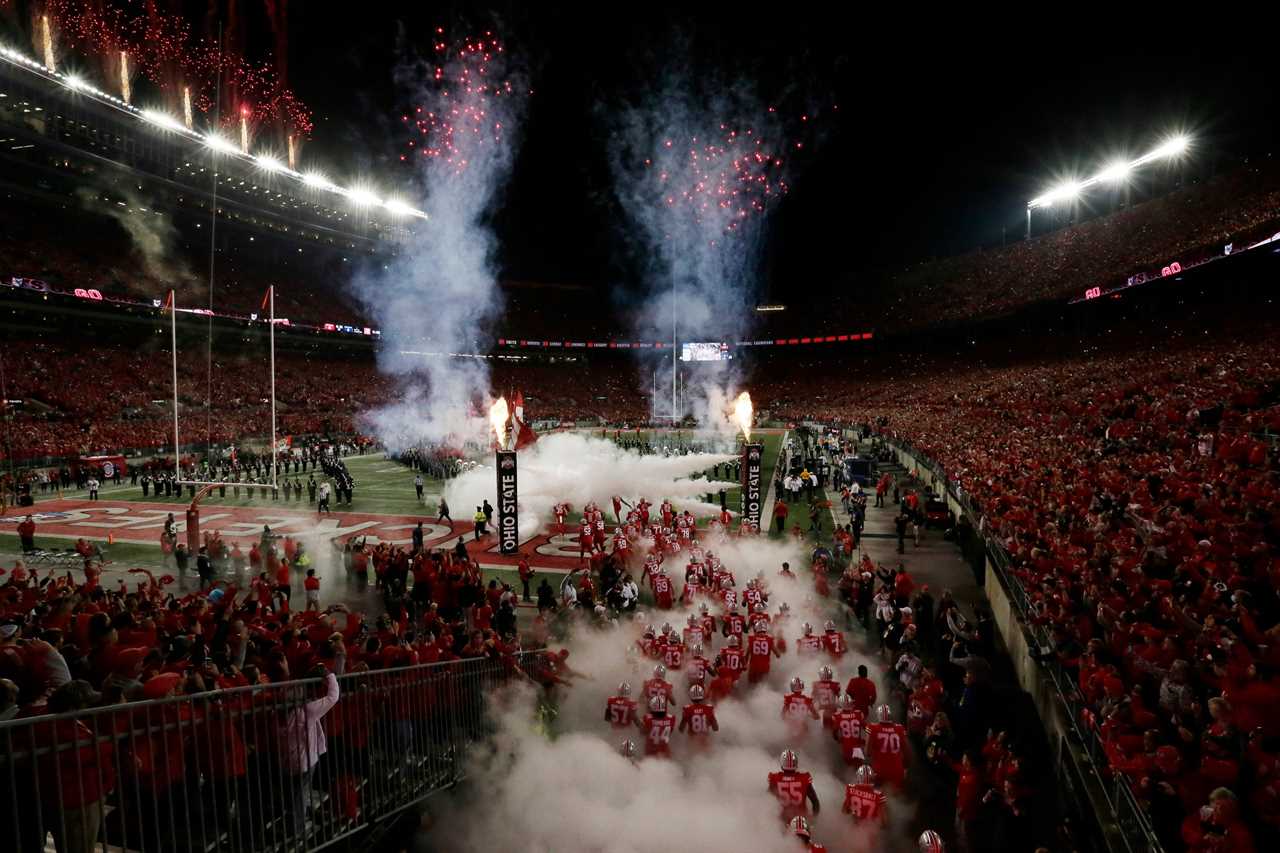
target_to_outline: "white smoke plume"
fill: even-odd
[[[769,609],[774,614],[785,601],[793,614],[779,627],[789,651],[774,661],[768,679],[753,687],[744,682],[716,710],[720,731],[712,735],[710,751],[693,752],[685,735],[673,735],[673,760],[645,759],[633,764],[619,755],[619,744],[628,737],[643,746],[639,731],[615,731],[604,720],[605,701],[623,680],[631,683],[635,696],[654,663],[629,653],[647,622],[683,627],[688,610],[651,611],[614,629],[581,629],[567,642],[569,666],[589,676],[560,691],[555,728],[560,736],[550,741],[534,729],[534,689],[524,687],[502,701],[496,738],[473,757],[467,784],[444,807],[442,818],[420,840],[418,850],[520,850],[535,853],[669,853],[675,849],[715,853],[768,853],[803,849],[784,832],[776,800],[766,789],[767,774],[777,769],[779,752],[787,747],[798,751],[802,769],[812,773],[822,809],[812,824],[815,837],[833,851],[911,850],[904,826],[915,810],[907,801],[891,796],[891,826],[874,833],[858,828],[840,810],[849,773],[830,734],[815,721],[798,737],[781,718],[782,697],[792,676],[804,678],[808,691],[826,657],[800,658],[794,644],[806,620],[819,632],[827,618],[839,619],[830,601],[817,598],[803,568],[808,561],[796,546],[765,540],[706,543],[735,572],[739,587],[763,571],[770,593]],[[874,677],[879,671],[875,657],[855,647],[832,667],[842,685],[865,663]],[[675,687],[677,707],[687,703],[686,683],[678,670],[667,674]],[[802,579],[788,580],[776,574],[783,560],[789,560]],[[876,685],[881,696],[888,695],[885,683]],[[724,645],[718,638],[708,657]]]
[[[636,303],[630,313],[639,340],[742,341],[751,328],[766,218],[786,190],[783,130],[775,114],[744,86],[723,85],[717,80],[699,84],[675,75],[642,100],[619,111],[611,139],[611,161],[617,196],[633,228],[626,233],[639,243],[636,255],[651,258],[638,291],[622,294]],[[683,413],[714,424],[714,398],[737,385],[738,372],[732,363],[718,362],[691,371],[680,366],[688,389]],[[659,389],[671,389],[673,364],[670,360],[646,361],[642,369],[646,380],[656,368]],[[655,407],[659,415],[673,415],[671,395],[659,391]]]
[[[576,509],[593,500],[609,515],[614,494],[631,503],[643,496],[656,504],[665,496],[680,510],[688,509],[698,517],[720,512],[719,504],[702,501],[706,494],[738,486],[734,483],[690,478],[714,465],[735,460],[736,453],[703,453],[684,455],[640,455],[605,439],[576,432],[564,432],[543,436],[531,447],[520,452],[518,474],[519,496],[519,531],[522,539],[536,534],[551,518],[555,504],[569,500]],[[479,504],[495,494],[495,473],[492,466],[479,466],[448,482],[445,496],[450,505],[465,509]]]
[[[497,285],[496,240],[489,220],[513,165],[527,87],[513,57],[489,35],[446,45],[443,34],[433,36],[435,53],[406,64],[398,74],[414,105],[405,115],[405,127],[412,135],[406,155],[414,171],[406,190],[417,197],[402,198],[427,213],[427,220],[413,222],[413,232],[390,263],[358,273],[349,286],[382,330],[378,369],[400,381],[401,401],[368,414],[366,423],[393,451],[421,441],[476,439],[487,430],[484,412],[489,392],[489,365],[482,359],[452,357],[448,354],[486,352],[501,299]]]

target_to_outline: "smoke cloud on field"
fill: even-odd
[[[637,288],[616,291],[626,302],[638,340],[690,342],[743,341],[751,330],[767,216],[785,189],[782,127],[773,113],[746,84],[727,84],[719,80],[695,82],[691,77],[675,72],[641,99],[623,106],[612,119],[610,155],[616,195],[628,220],[627,239],[635,242],[635,256],[649,258]],[[720,395],[736,396],[741,375],[732,362],[711,362],[690,371],[688,362],[673,366],[672,359],[649,359],[641,361],[642,386],[651,387],[656,369],[658,390],[655,408],[659,416],[672,416],[672,370],[678,370],[687,389],[682,414],[692,414],[702,424],[717,424],[715,402]]]
[[[694,751],[687,736],[676,732],[671,742],[675,760],[643,759],[634,764],[619,755],[619,744],[629,738],[644,748],[638,729],[615,731],[604,719],[606,700],[623,680],[631,683],[634,697],[651,673],[653,662],[629,653],[647,622],[683,628],[688,610],[651,611],[621,625],[602,629],[580,628],[567,644],[569,665],[588,677],[560,691],[555,729],[561,736],[550,741],[533,728],[535,689],[524,685],[502,700],[496,737],[474,758],[466,786],[443,806],[442,818],[421,840],[418,850],[517,850],[545,853],[577,852],[668,853],[673,850],[696,850],[711,853],[769,853],[802,849],[783,829],[776,800],[766,791],[767,774],[777,769],[779,752],[788,747],[798,751],[802,769],[812,773],[822,809],[812,824],[815,838],[834,851],[911,850],[904,827],[914,811],[908,803],[892,799],[890,827],[877,832],[857,828],[840,810],[849,773],[831,736],[815,721],[800,735],[781,719],[782,696],[792,676],[804,678],[808,692],[826,658],[799,658],[794,645],[806,620],[819,631],[827,618],[836,618],[831,603],[814,596],[811,581],[783,579],[776,574],[783,559],[795,566],[806,557],[794,546],[753,539],[708,545],[735,571],[739,586],[763,571],[771,593],[769,607],[774,615],[785,600],[793,614],[776,629],[787,639],[788,652],[774,661],[768,679],[752,688],[744,682],[716,710],[720,728],[707,751]],[[873,657],[855,647],[832,667],[843,685],[863,662],[876,674]],[[676,689],[675,718],[688,700],[687,684],[679,670],[667,674]]]
[[[489,367],[484,359],[449,357],[453,354],[487,352],[502,299],[497,285],[496,240],[490,218],[508,178],[518,143],[523,109],[524,76],[510,51],[494,52],[478,78],[473,55],[450,50],[447,60],[438,55],[403,63],[397,76],[415,115],[453,116],[454,129],[445,142],[427,135],[410,152],[418,155],[430,141],[452,153],[448,156],[410,156],[412,173],[399,199],[426,212],[427,220],[410,220],[413,232],[387,264],[362,269],[349,286],[381,331],[378,368],[397,380],[402,400],[367,414],[366,425],[393,451],[424,441],[484,439],[489,389]],[[460,85],[456,82],[469,74],[474,85]],[[519,93],[514,95],[496,94],[500,90]]]
[[[565,500],[580,501],[573,506],[578,511],[587,501],[595,501],[611,518],[614,494],[633,504],[642,495],[657,505],[666,496],[679,509],[688,509],[699,517],[720,512],[719,504],[702,501],[706,494],[738,486],[734,483],[689,478],[716,464],[734,460],[735,454],[643,455],[626,450],[609,440],[578,433],[565,432],[543,436],[531,447],[520,452],[518,473],[519,495],[519,531],[522,538],[532,536],[551,520],[554,506]],[[450,505],[464,509],[481,504],[484,499],[492,499],[495,493],[495,472],[491,465],[475,468],[448,482],[444,496]]]

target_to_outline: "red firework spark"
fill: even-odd
[[[429,102],[415,107],[412,113],[403,115],[402,120],[412,131],[400,160],[408,162],[411,155],[434,158],[461,171],[483,146],[501,144],[505,130],[502,119],[507,113],[498,100],[520,97],[532,93],[507,74],[505,46],[488,30],[480,36],[466,36],[453,43],[448,43],[443,27],[437,27],[434,34],[431,78],[428,85],[432,90]]]
[[[763,213],[789,189],[783,174],[783,159],[754,127],[721,123],[712,138],[696,136],[686,139],[663,138],[653,155],[644,161],[644,166],[652,172],[664,204],[674,211],[685,211],[701,223],[729,231],[736,230],[748,217]]]
[[[129,53],[131,67],[158,88],[177,97],[183,86],[191,87],[193,106],[204,113],[213,112],[220,77],[225,99],[250,109],[249,120],[257,125],[279,122],[298,136],[308,136],[313,128],[310,111],[284,83],[268,63],[254,64],[242,57],[220,49],[218,45],[193,36],[190,25],[181,16],[161,14],[152,4],[113,5],[92,0],[46,0],[46,12],[52,17],[64,46],[111,62],[121,50]],[[237,110],[227,110],[227,123],[237,122]]]

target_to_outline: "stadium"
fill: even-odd
[[[894,35],[877,45],[860,13],[655,7],[620,25],[558,4],[335,10],[317,4],[14,0],[0,13],[0,851],[525,851],[1248,853],[1280,846],[1280,168],[1269,48],[1241,37],[1176,61],[1156,47],[1064,44],[1071,61],[1029,67],[1011,37],[915,30],[910,68]]]

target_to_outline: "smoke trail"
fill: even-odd
[[[638,253],[651,259],[639,288],[625,295],[637,303],[631,314],[640,340],[741,341],[751,326],[765,223],[771,210],[786,191],[783,131],[774,109],[766,108],[746,86],[724,86],[716,79],[700,86],[676,74],[645,98],[620,110],[611,138],[610,156],[618,200],[635,230],[628,236],[640,244]],[[715,399],[732,395],[738,375],[733,365],[719,362],[685,373],[689,399],[684,414],[693,414],[702,424],[717,423]],[[646,372],[657,367],[659,389],[672,388],[672,362],[647,363]],[[670,394],[659,391],[658,414],[672,416]]]
[[[92,186],[81,186],[76,189],[76,196],[83,208],[95,214],[105,214],[117,222],[128,235],[146,273],[157,281],[168,286],[180,281],[193,281],[193,276],[185,261],[174,251],[179,234],[168,217],[161,214],[127,185],[113,183],[100,191]]]
[[[793,615],[779,629],[790,645],[788,653],[774,662],[768,680],[752,688],[742,683],[733,697],[716,706],[720,727],[708,752],[692,752],[684,734],[673,735],[674,760],[645,759],[634,765],[617,754],[623,738],[641,740],[637,731],[617,732],[603,721],[604,702],[622,680],[638,691],[654,662],[627,654],[644,628],[640,620],[601,630],[581,629],[568,643],[570,665],[589,676],[561,694],[556,722],[560,737],[549,741],[533,730],[535,693],[525,688],[502,704],[496,736],[473,761],[466,786],[443,809],[444,818],[418,841],[417,850],[520,850],[534,853],[706,851],[712,853],[770,853],[801,848],[783,832],[776,801],[766,790],[766,778],[784,747],[798,750],[802,768],[812,773],[823,810],[813,823],[815,835],[832,850],[875,851],[912,849],[902,829],[914,808],[896,797],[891,804],[892,827],[873,837],[839,812],[848,775],[831,735],[815,722],[798,738],[780,718],[782,695],[791,677],[798,674],[810,686],[825,658],[800,658],[793,647],[806,620],[818,630],[831,614],[831,603],[814,595],[809,581],[783,579],[776,574],[783,559],[797,566],[804,557],[795,546],[766,540],[707,543],[735,571],[740,585],[762,571],[770,589],[770,610],[776,613],[781,602],[788,602]],[[855,648],[832,667],[843,684],[862,662],[878,672],[874,656]],[[685,610],[646,613],[645,620],[683,626]],[[678,671],[669,672],[679,706],[687,701],[686,683]]]
[[[689,478],[717,464],[732,461],[737,455],[704,453],[681,456],[641,456],[606,440],[577,433],[558,433],[542,437],[535,445],[519,454],[519,502],[520,536],[532,536],[550,521],[554,505],[564,500],[595,501],[608,513],[612,497],[617,494],[630,503],[642,496],[656,502],[667,496],[679,510],[688,509],[699,517],[719,512],[719,504],[701,501],[702,496],[739,485]],[[446,497],[450,505],[466,509],[494,496],[494,468],[485,466],[470,470],[447,484]]]
[[[417,442],[482,437],[487,428],[483,417],[474,414],[489,391],[489,366],[481,359],[451,358],[448,354],[486,351],[494,317],[501,307],[495,268],[496,240],[488,220],[512,166],[526,87],[508,51],[491,35],[447,44],[442,30],[435,31],[432,56],[406,64],[398,74],[399,82],[411,89],[414,106],[402,118],[410,137],[401,159],[410,165],[416,205],[428,215],[390,263],[357,274],[349,285],[382,330],[379,370],[397,378],[402,401],[367,414],[366,425],[394,451]]]

